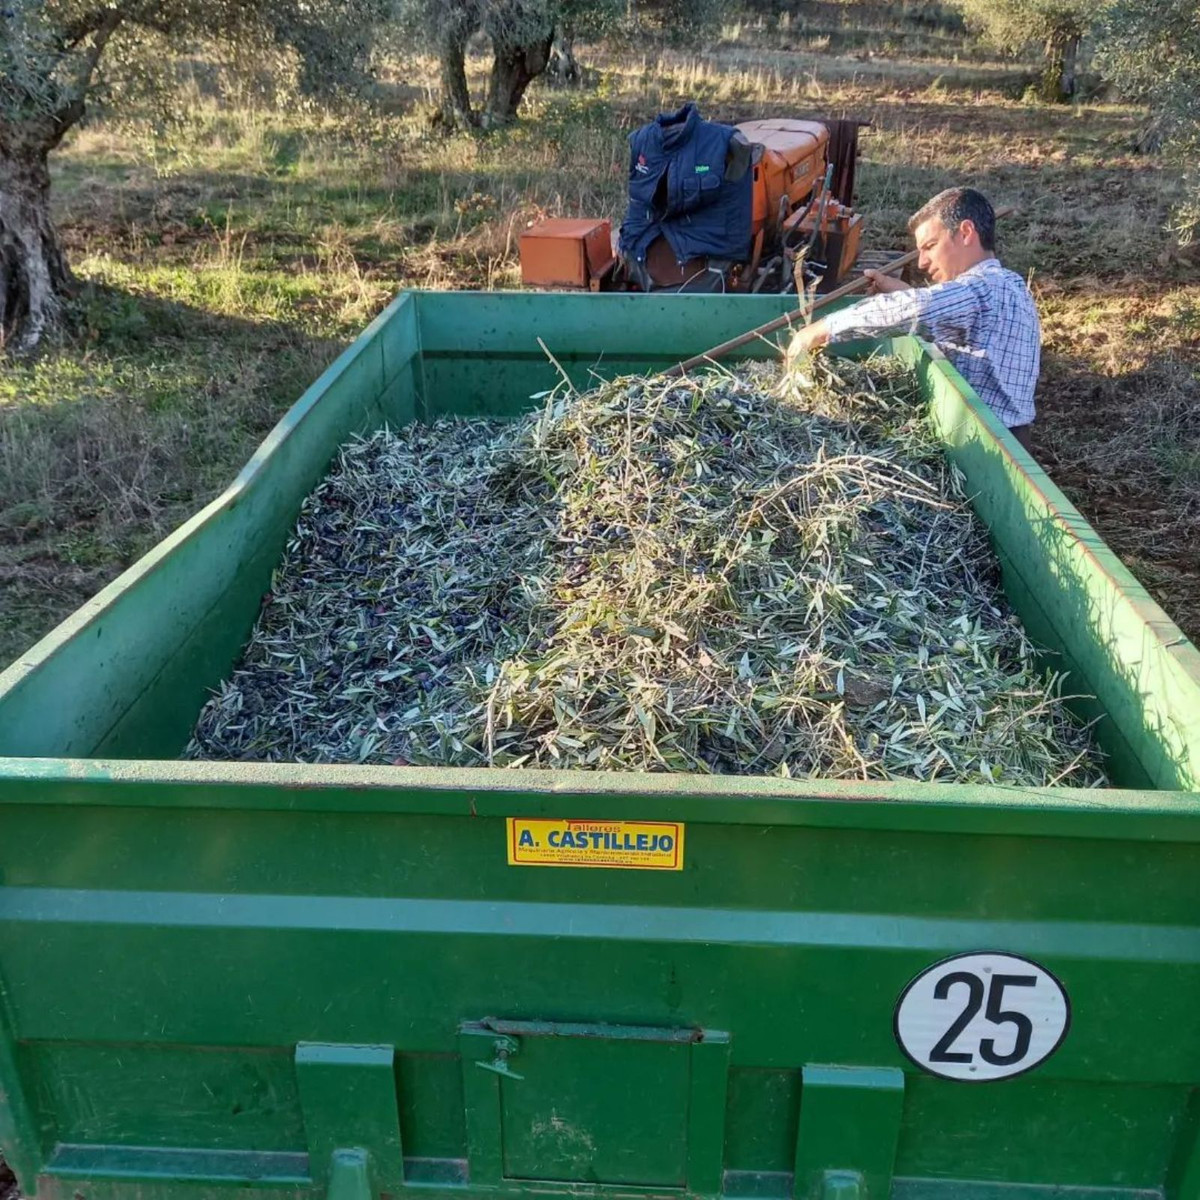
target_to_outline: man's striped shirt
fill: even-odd
[[[899,332],[915,333],[935,343],[1007,427],[1029,424],[1035,416],[1034,393],[1040,365],[1040,325],[1033,298],[1021,277],[990,257],[967,270],[953,280],[929,287],[882,293],[824,319],[832,342]]]

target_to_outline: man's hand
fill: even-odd
[[[864,278],[868,281],[868,294],[878,294],[898,291],[909,290],[909,285],[902,280],[873,269],[865,269],[862,273]]]
[[[824,321],[820,320],[813,324],[803,327],[794,334],[786,352],[785,365],[790,368],[796,360],[827,344],[829,340],[829,335],[827,327]]]

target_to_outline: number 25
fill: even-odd
[[[1001,1009],[1005,987],[1035,987],[1038,981],[1036,976],[996,974],[992,976],[987,992],[985,1017],[995,1025],[1009,1023],[1017,1027],[1013,1047],[1008,1053],[997,1053],[994,1038],[980,1039],[979,1054],[988,1064],[1004,1067],[1020,1061],[1028,1052],[1033,1030],[1031,1019],[1022,1012]],[[933,997],[940,1000],[947,999],[954,984],[965,984],[968,989],[967,1003],[960,1014],[930,1052],[929,1061],[944,1063],[970,1063],[973,1058],[972,1052],[951,1050],[953,1043],[978,1013],[984,1002],[985,984],[977,975],[966,971],[954,971],[942,976],[935,985]]]

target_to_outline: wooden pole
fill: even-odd
[[[707,351],[684,361],[663,372],[664,377],[679,377],[691,369],[721,358],[733,350],[785,327],[789,327],[800,318],[804,318],[833,302],[862,290],[869,282],[865,276],[860,277],[815,300],[746,332]],[[896,258],[877,270],[881,274],[890,274],[899,271],[918,258],[919,252],[914,250]],[[997,218],[1010,215],[1014,210],[1010,207],[995,212]]]
[[[804,305],[676,365],[663,372],[664,377],[673,377],[683,375],[690,369],[720,358],[734,350],[784,327],[789,327],[800,318],[809,316],[814,312],[837,300],[853,294],[865,288],[869,282],[865,276],[860,277],[819,298],[813,303]],[[888,263],[879,269],[880,273],[894,273],[918,258],[918,251],[912,251]]]

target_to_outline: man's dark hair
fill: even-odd
[[[917,211],[908,221],[908,230],[913,233],[921,224],[936,216],[948,230],[956,231],[963,220],[971,220],[978,234],[983,250],[993,251],[995,247],[995,215],[993,207],[984,195],[973,188],[949,188],[937,194]]]

